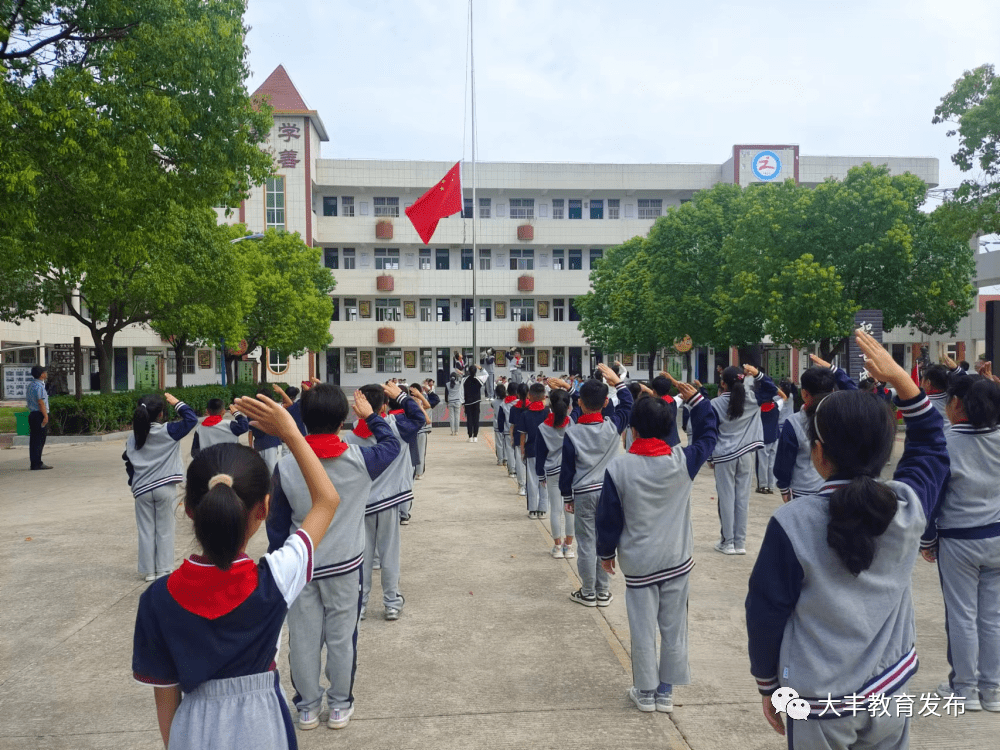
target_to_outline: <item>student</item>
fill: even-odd
[[[761,399],[760,406],[760,412],[763,436],[763,447],[756,454],[756,469],[757,485],[756,492],[762,494],[773,494],[774,479],[773,470],[776,454],[778,435],[778,424],[780,417],[780,406],[785,400],[786,396],[779,388],[776,396],[769,400]]]
[[[630,381],[626,384],[635,404],[643,395],[657,395],[652,390],[637,381]],[[634,440],[634,432],[630,429],[628,424],[622,434],[622,444],[625,451],[629,450]]]
[[[905,692],[908,679],[917,671],[911,581],[920,535],[948,474],[949,461],[940,417],[923,393],[879,343],[859,329],[855,335],[869,372],[897,388],[896,402],[906,421],[906,443],[892,481],[877,480],[892,452],[897,427],[894,416],[884,402],[855,391],[836,391],[812,407],[809,435],[813,462],[826,483],[817,494],[803,495],[777,509],[770,520],[749,583],[746,611],[751,671],[760,690],[765,718],[780,735],[787,731],[789,750],[820,748],[907,748],[910,719],[899,711],[869,712],[869,695],[889,697]],[[809,718],[784,725],[769,697],[780,687],[793,688],[812,708]]]
[[[449,415],[451,433],[452,437],[458,434],[460,423],[461,409],[463,390],[460,373],[456,371],[451,374],[449,381],[445,386],[446,392],[446,398]]]
[[[282,625],[292,603],[311,577],[313,545],[319,545],[338,508],[339,497],[316,455],[311,451],[288,412],[273,401],[242,398],[236,402],[257,428],[287,442],[300,466],[313,506],[298,530],[279,548],[256,563],[244,554],[247,544],[267,516],[272,475],[258,453],[240,445],[224,444],[205,449],[188,467],[185,506],[203,555],[194,555],[167,579],[155,582],[140,598],[136,620],[133,651],[133,676],[139,683],[153,686],[161,737],[170,750],[266,750],[296,748],[294,728],[275,664]]]
[[[670,409],[674,419],[668,441],[672,447],[678,446],[680,442],[677,427],[677,419],[678,407],[676,402],[670,393],[676,382],[671,375],[665,371],[661,371],[659,375],[650,382],[650,388],[656,395],[667,404]]]
[[[548,497],[542,498],[539,485],[541,478],[536,472],[535,460],[538,437],[538,428],[550,414],[545,405],[545,387],[542,383],[534,382],[528,388],[526,405],[520,416],[517,428],[519,435],[519,443],[517,447],[521,454],[525,467],[527,504],[529,517],[537,519],[545,518],[548,508]]]
[[[236,409],[235,405],[231,405],[229,410],[233,417],[228,423],[223,421],[223,416],[225,409],[223,399],[213,398],[208,401],[206,407],[206,417],[195,430],[191,452],[192,458],[196,458],[200,451],[213,445],[223,443],[239,443],[239,437],[249,431],[249,424],[246,418]]]
[[[408,387],[409,393],[420,405],[425,415],[425,421],[418,432],[415,443],[416,455],[414,463],[414,480],[422,479],[425,471],[427,446],[429,436],[432,430],[432,408],[441,401],[433,391],[427,393],[426,388],[426,380],[423,385],[413,384]],[[401,510],[401,521],[409,518],[410,502]],[[430,397],[434,397],[434,401],[430,401]]]
[[[384,420],[376,414],[361,392],[355,391],[353,411],[375,436],[376,445],[369,447],[350,445],[337,437],[350,410],[345,393],[336,385],[318,384],[306,391],[301,400],[301,415],[308,432],[306,441],[342,500],[323,540],[314,546],[312,578],[288,612],[289,638],[289,662],[301,730],[318,727],[324,692],[320,684],[323,646],[326,646],[327,701],[330,711],[328,725],[332,730],[346,727],[354,711],[353,690],[363,562],[365,546],[365,506],[373,483],[392,463],[401,451],[400,443]],[[271,507],[266,526],[270,554],[280,549],[307,519],[312,507],[307,481],[294,455],[281,458],[273,474]]]
[[[265,462],[272,473],[280,457],[281,439],[250,425],[249,438],[249,446],[257,452]],[[266,385],[261,385],[257,391],[257,397],[263,395],[271,399],[270,390]]]
[[[571,421],[569,414],[572,400],[565,389],[555,386],[549,392],[549,413],[539,427],[536,442],[535,473],[540,479],[540,493],[544,501],[547,497],[550,519],[550,528],[553,539],[552,558],[559,559],[576,557],[573,549],[574,531],[574,517],[566,510],[559,487],[558,478],[560,473],[565,432]]]
[[[461,384],[469,442],[478,442],[478,434],[480,423],[480,408],[483,390],[483,382],[477,375],[478,365],[470,364],[467,369]]]
[[[138,534],[138,570],[147,582],[168,575],[174,568],[174,542],[175,522],[174,511],[177,504],[177,486],[183,479],[183,462],[180,451],[180,442],[199,422],[193,409],[166,392],[162,397],[158,394],[147,395],[140,399],[133,415],[132,430],[122,456],[135,501],[135,509]],[[181,417],[181,421],[164,424],[165,402]]]
[[[516,384],[506,383],[506,395],[501,408],[503,412],[498,420],[498,426],[502,428],[505,461],[509,478],[517,479],[515,454],[510,434],[511,411],[518,400]]]
[[[497,384],[494,390],[491,405],[493,413],[492,425],[494,432],[494,441],[497,466],[506,465],[506,454],[504,446],[504,412],[503,405],[506,398],[506,387],[502,384]]]
[[[589,379],[580,387],[579,403],[580,417],[565,430],[559,484],[566,510],[574,514],[574,529],[578,542],[578,571],[581,581],[581,587],[569,595],[572,600],[586,607],[609,606],[614,597],[609,590],[609,577],[597,559],[595,516],[606,467],[618,451],[621,432],[628,423],[633,404],[631,395],[626,386],[608,366],[602,363],[596,369],[606,382]],[[617,389],[619,402],[613,418],[605,418],[601,413],[608,401],[608,386]]]
[[[948,401],[948,389],[949,373],[960,375],[961,371],[957,364],[949,358],[945,359],[947,366],[943,364],[932,365],[924,369],[921,375],[920,386],[924,390],[935,409],[941,414],[944,424],[944,430],[946,435],[950,432],[951,424],[947,417],[946,408]]]
[[[509,349],[506,355],[510,376],[510,382],[519,385],[524,382],[523,359],[520,349]]]
[[[521,382],[516,385],[516,393],[517,399],[510,409],[508,422],[510,430],[510,443],[515,464],[515,470],[519,496],[526,496],[526,470],[520,448],[520,439],[518,429],[521,415],[526,406],[527,391],[528,387],[526,383]]]
[[[466,368],[463,353],[459,350],[453,350],[453,360],[452,367],[454,371],[463,372]]]
[[[687,638],[689,572],[694,565],[691,502],[692,481],[713,450],[717,437],[717,420],[707,398],[690,384],[679,383],[679,397],[691,406],[695,438],[693,443],[679,450],[668,444],[674,413],[661,399],[647,398],[636,401],[629,421],[636,438],[628,452],[611,460],[606,470],[596,516],[597,550],[604,572],[614,575],[616,555],[626,583],[626,605],[630,628],[633,683],[628,695],[640,711],[673,712],[672,693],[674,685],[690,683]],[[656,633],[660,634],[660,656],[657,662]]]
[[[710,401],[718,421],[718,439],[711,459],[714,467],[722,539],[714,545],[716,550],[727,555],[746,555],[746,537],[747,515],[754,458],[753,453],[763,447],[763,432],[757,402],[753,392],[744,382],[745,376],[761,380],[759,392],[762,399],[772,400],[777,390],[770,378],[751,365],[744,365],[742,370],[732,365],[723,371],[718,396]]]
[[[385,620],[398,621],[405,600],[399,589],[400,567],[400,507],[413,497],[413,466],[408,446],[415,442],[417,433],[424,422],[424,414],[418,403],[394,384],[388,383],[384,385],[366,385],[360,389],[375,411],[382,414],[396,439],[401,443],[401,450],[388,469],[375,479],[368,497],[365,512],[366,541],[365,546],[361,613],[360,620],[365,618],[372,582],[373,561],[378,554]],[[373,446],[377,439],[364,420],[358,419],[351,433],[345,435],[345,442],[361,446]]]
[[[486,375],[485,386],[485,396],[491,400],[495,398],[495,367],[496,361],[495,350],[492,348],[487,348],[481,362],[482,367]]]
[[[290,386],[287,391],[277,384],[273,384],[272,387],[275,393],[281,400],[282,404],[289,412],[293,417],[303,437],[307,434],[307,430],[302,419],[300,410],[301,402],[296,400],[301,391],[294,386]],[[316,384],[322,382],[317,378],[313,377],[310,381],[301,381],[302,390],[307,390]],[[279,459],[290,454],[286,446],[282,443],[279,447]]]
[[[920,551],[928,562],[937,560],[945,605],[947,652],[951,673],[936,691],[942,697],[961,696],[966,711],[987,710],[1000,712],[1000,504],[1000,431],[996,428],[1000,415],[1000,385],[975,375],[969,376],[959,369],[951,378],[947,394],[947,414],[952,426],[946,434],[951,473],[931,515]]]

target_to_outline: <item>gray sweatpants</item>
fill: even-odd
[[[460,427],[461,405],[459,402],[453,403],[449,402],[448,405],[449,419],[450,429],[452,434],[457,433]]]
[[[269,473],[273,474],[274,469],[280,457],[280,446],[277,446],[265,449],[258,452],[261,457],[267,466]]]
[[[507,462],[508,475],[516,475],[516,465],[515,450],[511,443],[510,436],[506,433],[503,437],[504,451]],[[520,487],[520,479],[517,480]]]
[[[535,472],[535,461],[534,457],[528,457],[525,462],[526,489],[527,507],[529,511],[548,512],[548,503],[547,496],[543,496],[539,486],[539,479]]]
[[[733,543],[737,549],[745,547],[746,539],[747,516],[753,469],[754,453],[746,453],[736,459],[714,465],[722,540],[724,544]]]
[[[945,606],[949,662],[952,668],[949,677],[952,689],[967,697],[976,695],[976,688],[984,691],[1000,688],[1000,559],[1000,537],[986,539],[965,539],[939,538],[938,564]]]
[[[353,688],[357,659],[357,634],[361,603],[361,590],[362,568],[341,575],[314,580],[306,585],[288,612],[289,642],[289,660],[292,682],[298,694],[296,704],[297,710],[312,709],[319,711],[322,706],[323,690],[320,684],[323,646],[326,646],[326,675],[328,682],[327,701],[330,708],[349,708],[353,703]]]
[[[515,471],[519,488],[526,488],[526,469],[524,461],[521,456],[520,446],[516,446],[512,448],[515,460]]]
[[[135,497],[135,511],[138,536],[138,572],[144,576],[152,574],[160,575],[172,572],[174,565],[175,510],[177,503],[177,484],[170,484],[159,487]]]
[[[574,526],[577,544],[578,573],[581,580],[582,593],[586,596],[609,592],[609,575],[602,568],[596,552],[596,510],[601,491],[574,495]]]
[[[756,468],[757,486],[767,488],[774,488],[776,481],[773,472],[774,465],[776,457],[777,441],[770,443],[765,443],[762,449],[756,452]]]
[[[428,443],[429,433],[425,432],[418,432],[416,436],[416,443],[419,463],[415,468],[415,476],[423,476],[426,465],[426,456]]]
[[[631,655],[634,686],[640,690],[655,690],[661,682],[674,685],[691,683],[688,656],[687,623],[689,587],[689,576],[685,574],[679,577],[641,588],[626,588],[625,598],[631,637]],[[656,637],[658,632],[660,637],[660,655],[657,663]]]
[[[565,537],[574,537],[574,515],[566,512],[559,486],[559,478],[557,474],[546,478],[546,486],[540,490],[547,495],[550,515],[550,528],[553,539],[562,539],[565,544]]]
[[[506,453],[504,445],[504,436],[502,432],[494,430],[494,437],[495,451],[498,464],[504,462],[506,459]]]
[[[400,566],[400,528],[399,524],[400,506],[396,506],[365,516],[366,540],[362,602],[366,607],[372,586],[372,562],[377,555],[381,565],[380,576],[385,608],[403,609],[404,599],[399,590]]]
[[[794,720],[784,716],[789,750],[841,750],[845,748],[863,748],[867,750],[904,750],[909,747],[909,717],[897,716],[897,711],[890,710],[890,715],[873,718],[866,708],[853,716],[849,711],[838,718],[822,719]],[[905,691],[901,688],[897,694]]]

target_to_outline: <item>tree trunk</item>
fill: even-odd
[[[267,383],[267,353],[266,349],[262,347],[261,349],[261,353],[258,358],[260,377],[260,383]]]
[[[175,387],[180,388],[184,387],[183,378],[183,356],[187,342],[185,338],[181,340],[175,340],[173,347],[175,354]]]
[[[654,373],[656,353],[656,349],[651,349],[649,353],[648,366],[648,373],[649,379],[651,382],[654,378]]]
[[[822,339],[819,343],[820,353],[820,358],[831,363],[833,357],[842,351],[846,351],[846,344],[849,338],[845,337],[835,341],[829,338]]]
[[[237,366],[236,368],[237,357],[225,353],[225,359],[224,364],[227,374],[227,383],[230,387],[236,384],[236,378]]]
[[[100,389],[101,394],[111,394],[113,390],[113,339],[114,333],[106,330],[103,333],[95,327],[90,328],[98,356]]]

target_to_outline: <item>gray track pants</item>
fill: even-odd
[[[377,555],[381,566],[380,575],[384,606],[388,608],[402,609],[404,600],[399,590],[400,566],[400,506],[397,505],[365,517],[366,537],[362,602],[366,607],[372,586],[372,562]]]
[[[565,542],[565,537],[574,537],[574,515],[566,512],[558,484],[559,480],[558,474],[546,478],[546,486],[540,490],[548,497],[550,520],[550,528],[553,539],[561,539]]]
[[[520,446],[516,446],[512,448],[515,461],[515,471],[519,488],[524,488],[526,485],[526,469],[525,464],[521,456]]]
[[[454,403],[448,402],[449,421],[451,433],[454,434],[458,432],[460,425],[461,407],[461,403]]]
[[[504,445],[504,436],[502,432],[494,430],[494,441],[496,457],[499,464],[506,460],[506,453]]]
[[[280,446],[275,446],[258,452],[261,457],[267,466],[269,473],[273,474],[274,469],[280,457]]]
[[[625,598],[631,637],[631,654],[634,686],[641,690],[655,690],[661,682],[673,685],[690,683],[687,630],[689,575],[685,574],[679,577],[641,588],[627,588]],[[660,637],[660,654],[657,662],[656,643],[658,633]]]
[[[1000,687],[1000,549],[1000,537],[987,539],[963,539],[941,538],[939,542],[938,564],[945,604],[949,662],[952,668],[949,677],[952,688],[958,693],[967,697],[975,695],[975,689],[994,690]]]
[[[581,587],[584,595],[609,592],[609,576],[600,565],[596,550],[596,509],[600,495],[598,491],[574,495],[574,526],[577,546],[578,573],[581,580]]]
[[[734,460],[715,464],[715,474],[722,540],[724,544],[732,543],[738,548],[745,547],[746,539],[747,516],[754,458],[753,453],[747,453]]]
[[[529,511],[548,512],[548,502],[547,495],[544,495],[540,489],[538,476],[535,473],[535,461],[534,457],[528,457],[525,462],[526,489],[527,507]]]
[[[171,572],[174,566],[175,509],[177,504],[177,484],[170,484],[159,487],[135,497],[135,511],[138,536],[138,572],[144,576],[152,574],[160,575]]]
[[[909,747],[909,718],[896,716],[896,710],[890,710],[890,716],[871,717],[866,708],[853,715],[849,712],[838,718],[828,720],[824,719],[793,720],[784,716],[789,750],[840,750],[844,748],[863,748],[867,750],[904,750]],[[900,689],[897,694],[907,691]]]
[[[415,475],[419,476],[423,475],[426,467],[426,456],[428,443],[429,433],[425,432],[417,432],[416,441],[419,462],[415,469]]]
[[[776,457],[777,441],[764,445],[762,449],[756,452],[756,470],[757,486],[767,488],[774,488],[776,481],[773,472],[774,465]]]
[[[314,580],[307,584],[288,612],[289,640],[289,660],[292,681],[297,694],[296,706],[298,710],[311,709],[319,710],[322,706],[323,690],[320,684],[323,646],[326,646],[326,676],[330,686],[326,691],[329,708],[347,708],[353,704],[353,688],[357,659],[357,635],[361,601],[360,597],[362,568],[341,575]]]
[[[508,474],[516,474],[516,464],[515,451],[511,443],[509,435],[505,434],[503,439],[505,458],[506,456]],[[518,479],[518,483],[520,486],[520,479]]]

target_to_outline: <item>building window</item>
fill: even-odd
[[[399,217],[399,197],[373,197],[374,217]]]
[[[342,217],[355,217],[354,197],[350,196],[342,196],[341,201]]]
[[[564,208],[565,200],[560,198],[560,199],[552,199],[552,219],[564,219]]]
[[[553,321],[558,322],[563,322],[565,319],[565,298],[554,298],[552,302],[552,309]],[[562,369],[561,367],[556,369]]]
[[[358,321],[358,304],[356,298],[344,298],[344,320],[349,322],[350,321]]]
[[[344,248],[342,253],[343,257],[343,270],[354,270],[356,267],[356,252],[354,248]]]
[[[492,258],[490,249],[485,249],[479,248],[479,271],[487,271],[491,270],[491,260]]]
[[[608,209],[608,219],[620,219],[620,199],[607,199]]]
[[[376,371],[380,373],[402,373],[402,353],[401,349],[391,348],[376,348]]]
[[[530,248],[512,248],[510,251],[510,258],[509,263],[510,270],[534,270],[534,250]]]
[[[512,299],[510,305],[510,318],[512,322],[530,322],[534,320],[534,300],[529,297],[524,299]],[[525,368],[529,370],[533,368]]]
[[[603,256],[603,250],[598,248],[599,249],[590,249],[590,269],[593,270],[596,266],[597,262],[601,260]]]
[[[464,198],[463,203],[462,218],[467,219],[473,218],[473,200],[470,198]]]
[[[288,358],[275,349],[268,349],[268,368],[271,373],[276,374],[282,374],[288,370]]]
[[[421,248],[419,251],[419,270],[430,270],[432,266],[431,250],[428,248]]]
[[[419,350],[420,362],[420,372],[425,373],[433,372],[433,350],[424,348]]]
[[[419,318],[421,322],[433,322],[432,305],[432,301],[428,298],[423,298],[419,300]]]
[[[533,374],[535,371],[535,349],[532,347],[522,347],[523,363],[524,372],[527,374]]]
[[[662,216],[662,199],[638,199],[638,219],[654,219]]]
[[[565,372],[565,347],[554,347],[552,350],[552,368],[553,372]]]
[[[462,248],[460,252],[461,254],[460,258],[461,270],[473,270],[473,252],[472,248]]]
[[[568,252],[568,270],[582,270],[582,249],[570,249]]]
[[[337,197],[333,196],[324,196],[322,200],[323,202],[323,216],[328,217],[337,217]]]
[[[487,219],[491,218],[491,198],[479,198],[479,219]]]
[[[436,301],[436,318],[437,322],[448,322],[450,319],[450,299],[446,298],[438,298]]]
[[[462,318],[461,318],[463,322],[471,322],[473,318],[473,298],[462,298],[461,302]]]
[[[591,199],[589,204],[590,214],[590,220],[599,220],[604,218],[604,203],[603,199],[597,200]]]
[[[399,270],[399,249],[385,248],[375,248],[375,266],[376,270]]]
[[[572,220],[575,219],[582,219],[582,200],[568,199],[568,218]]]
[[[552,254],[552,266],[553,270],[565,270],[565,249],[553,249]]]
[[[479,299],[478,308],[478,318],[479,322],[491,322],[492,318],[492,307],[490,299]]]
[[[376,321],[397,322],[401,320],[400,307],[400,298],[376,298],[375,311],[375,315]]]
[[[510,198],[510,219],[534,219],[534,204],[535,202],[533,198]]]
[[[327,269],[339,269],[339,254],[337,248],[324,248],[324,264]]]
[[[344,350],[345,355],[344,360],[344,373],[358,373],[358,352],[357,348],[348,348]]]
[[[435,253],[436,265],[436,270],[449,270],[450,263],[449,252],[448,248],[437,248]]]
[[[580,316],[578,312],[573,303],[572,297],[569,301],[569,320],[572,322],[576,322],[580,321]]]
[[[340,321],[340,302],[339,298],[331,298],[332,306],[331,321]]]
[[[277,176],[266,178],[266,216],[265,229],[285,229],[285,188],[284,177]]]
[[[195,364],[195,354],[193,348],[186,348],[182,354],[182,372],[186,375],[193,375],[196,373]],[[170,348],[167,352],[167,374],[176,374],[177,370],[176,351]]]

